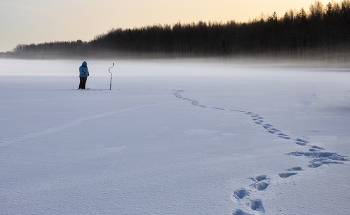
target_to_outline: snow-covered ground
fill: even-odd
[[[88,61],[90,73],[87,83],[87,90],[78,90],[78,69],[82,61],[54,61],[0,60],[0,214],[237,214],[350,214],[350,208],[350,115],[350,70],[345,69],[311,68],[257,65],[239,65],[227,62],[183,61],[170,60],[166,61],[114,61],[112,91],[108,90],[110,78],[108,71],[113,61]]]

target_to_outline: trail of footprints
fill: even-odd
[[[180,93],[185,92],[182,90],[177,90],[174,94],[177,98],[185,100],[191,102],[192,105],[204,108],[209,108],[217,110],[235,112],[239,112],[251,117],[254,123],[258,125],[263,127],[267,132],[285,140],[293,141],[296,144],[300,146],[306,146],[308,151],[299,151],[287,153],[284,155],[300,156],[309,157],[310,159],[308,167],[312,168],[316,168],[321,166],[325,164],[343,164],[344,161],[349,161],[348,156],[343,156],[333,152],[326,152],[325,149],[317,146],[311,145],[308,141],[301,138],[297,138],[293,139],[288,135],[284,133],[270,124],[264,122],[264,118],[257,114],[249,111],[236,110],[228,109],[217,107],[209,107],[202,105],[196,100],[191,99],[182,97]],[[251,177],[252,182],[249,186],[250,190],[243,188],[236,189],[232,195],[232,198],[240,202],[245,200],[245,206],[250,209],[258,213],[262,214],[266,213],[261,199],[257,199],[251,198],[250,194],[251,190],[258,192],[266,190],[270,184],[270,178],[266,175],[259,175],[261,176]],[[284,179],[296,175],[298,171],[304,170],[300,167],[293,167],[285,170],[287,171],[280,173],[276,176]],[[233,215],[251,215],[251,214],[240,209],[238,209],[233,212]]]
[[[244,205],[248,208],[261,214],[265,214],[265,210],[261,199],[252,198],[250,194],[252,193],[250,192],[256,192],[263,191],[269,187],[270,183],[270,178],[267,177],[267,175],[260,175],[258,176],[249,178],[252,180],[252,184],[250,185],[248,190],[244,188],[240,188],[235,190],[232,196],[241,206],[241,201],[243,201],[243,205]],[[302,167],[295,167],[288,169],[284,172],[277,175],[281,178],[287,178],[289,177],[298,174],[294,171],[302,171]],[[251,215],[251,214],[241,209],[236,209],[233,213],[233,215]],[[294,172],[289,172],[292,171]]]
[[[305,140],[300,138],[295,138],[297,139],[293,139],[294,143],[301,146],[308,146],[308,151],[304,152],[299,151],[295,152],[286,153],[286,155],[301,156],[312,158],[309,162],[309,167],[312,168],[316,168],[321,166],[325,164],[342,164],[344,160],[345,161],[349,160],[346,156],[342,156],[336,153],[323,151],[326,149],[317,146],[311,145],[310,145],[308,141]],[[260,125],[270,133],[276,135],[280,138],[286,139],[287,140],[291,140],[292,138],[288,136],[289,135],[283,133],[272,125],[270,124],[264,124],[263,118],[257,114],[250,112],[243,112],[247,115],[251,116],[253,121],[257,124]]]

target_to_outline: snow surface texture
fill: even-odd
[[[87,90],[77,90],[79,61],[38,61],[0,60],[0,173],[0,214],[244,214],[348,214],[350,210],[349,123],[350,111],[350,74],[345,70],[235,65],[227,62],[153,61],[126,61],[114,62],[112,91],[108,90],[110,76],[107,70],[113,62],[99,61],[87,61],[91,74],[87,82]]]

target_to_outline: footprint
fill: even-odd
[[[326,150],[325,149],[317,146],[310,146],[314,149],[322,150]]]
[[[287,178],[291,176],[298,174],[296,173],[279,173],[279,176],[282,178]]]
[[[278,137],[285,139],[291,139],[288,135],[281,133],[280,134],[279,132]]]
[[[310,157],[308,158],[313,158],[308,166],[311,168],[316,168],[321,166],[325,164],[343,164],[343,161],[349,161],[349,159],[345,157],[347,156],[342,156],[336,153],[330,152],[312,151],[308,151],[310,152],[294,152],[288,153],[285,155],[301,156]]]
[[[176,98],[182,98],[182,97],[179,93],[183,92],[182,91],[178,91],[174,93],[172,94],[174,94]]]
[[[285,170],[288,171],[302,171],[302,168],[300,167],[292,167],[292,168]]]
[[[267,179],[267,176],[265,175],[259,175],[261,176],[257,176],[253,178],[250,178],[254,181],[259,182]]]
[[[193,105],[198,106],[199,105],[198,101],[194,100],[190,103]]]
[[[225,110],[227,109],[215,107],[211,107],[212,109],[219,110]]]
[[[314,162],[310,162],[310,165],[309,163],[308,167],[313,168],[317,168],[323,165],[322,163]]]
[[[258,116],[252,116],[253,118],[253,120],[255,123],[260,125],[264,122],[262,117]]]
[[[316,168],[321,166],[325,164],[343,164],[343,162],[336,161],[332,161],[324,159],[314,159],[316,160],[312,160],[308,166],[308,167],[312,168]]]
[[[299,145],[304,146],[308,143],[310,143],[308,141],[301,139],[297,138],[299,139],[296,139],[295,143]]]
[[[269,133],[274,134],[279,132],[281,131],[275,128],[270,128],[272,129],[267,129]]]
[[[345,161],[349,160],[344,157],[346,156],[342,156],[336,153],[330,152],[324,152],[318,151],[316,152],[295,152],[287,153],[287,155],[302,156],[304,156],[312,158],[325,158],[337,161]]]
[[[253,119],[256,124],[260,125],[265,121],[257,119]]]
[[[246,205],[252,209],[252,210],[259,211],[264,211],[263,207],[262,200],[258,199],[253,199],[255,200],[249,200],[251,201],[246,204]]]
[[[237,199],[242,199],[249,193],[243,188],[239,189],[238,188],[235,192],[234,190],[234,194],[233,196]]]
[[[264,182],[261,182],[257,183],[250,185],[259,191],[262,191],[266,189],[269,185],[268,183]]]
[[[269,128],[273,127],[273,126],[269,124],[265,124],[262,126],[266,129],[270,129]]]
[[[264,128],[270,133],[273,134],[280,132],[281,131],[277,129],[272,126],[273,125],[268,124],[264,124],[263,127]]]

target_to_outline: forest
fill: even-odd
[[[314,57],[321,59],[326,58],[337,58],[341,57],[349,61],[350,39],[350,0],[344,0],[339,2],[330,2],[324,6],[319,0],[311,4],[307,12],[303,7],[299,11],[291,9],[279,17],[274,11],[272,15],[256,18],[247,22],[239,23],[232,20],[225,23],[219,22],[202,22],[185,24],[177,23],[172,25],[156,25],[130,29],[111,29],[108,33],[96,36],[90,42],[84,42],[80,40],[63,42],[52,42],[36,44],[21,44],[15,47],[12,52],[2,53],[2,57],[58,58],[89,57],[93,58],[120,57],[143,57],[147,56],[156,57],[208,57],[253,56],[264,56],[293,58]]]

